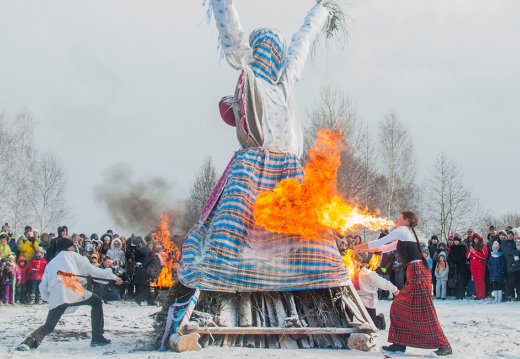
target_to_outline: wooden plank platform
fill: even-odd
[[[359,328],[325,328],[313,327],[297,328],[293,327],[289,328],[279,327],[199,327],[201,328],[185,331],[188,333],[193,333],[217,335],[346,335],[361,332],[365,331]]]

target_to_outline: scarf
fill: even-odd
[[[250,45],[253,51],[253,57],[250,63],[250,67],[251,67],[255,76],[263,79],[272,84],[277,84],[281,75],[285,63],[286,51],[286,44],[281,34],[277,31],[272,29],[261,28],[252,32],[249,39]]]
[[[442,271],[444,271],[446,268],[446,262],[444,261],[439,261],[437,267],[436,272],[439,273]]]

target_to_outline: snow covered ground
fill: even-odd
[[[380,332],[376,338],[377,348],[371,352],[323,350],[270,350],[217,348],[205,349],[201,352],[180,354],[148,351],[147,348],[151,340],[152,319],[150,315],[158,311],[158,307],[138,306],[134,303],[123,302],[104,305],[106,328],[106,336],[113,340],[111,345],[95,348],[90,348],[90,310],[84,306],[73,314],[63,316],[57,327],[56,333],[50,335],[37,350],[30,352],[15,352],[14,349],[26,336],[43,323],[47,313],[47,306],[0,306],[0,358],[4,359],[37,357],[43,359],[57,359],[74,357],[87,358],[179,358],[183,359],[202,358],[250,359],[263,358],[303,359],[326,358],[385,358],[378,348],[386,342],[386,332]],[[454,348],[453,358],[512,358],[520,359],[520,303],[505,303],[497,305],[486,302],[467,301],[449,301],[435,302],[443,327]],[[402,358],[419,358],[432,356],[432,350],[409,349],[406,355],[393,355]],[[388,315],[391,302],[379,302],[379,309]]]

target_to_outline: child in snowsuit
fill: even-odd
[[[487,264],[492,285],[495,302],[496,303],[502,302],[503,296],[504,284],[506,269],[506,264],[505,259],[503,254],[500,250],[500,245],[498,241],[495,241],[492,246],[492,252],[488,260],[488,264]]]
[[[1,280],[4,292],[4,296],[1,300],[5,303],[14,304],[14,287],[15,283],[14,274],[14,267],[12,262],[8,261],[3,268],[1,274]]]
[[[449,272],[449,266],[446,260],[446,252],[440,252],[438,256],[438,262],[435,269],[436,285],[436,298],[439,299],[445,300],[447,295],[447,287]]]
[[[15,268],[15,272],[16,274],[15,278],[16,294],[16,301],[24,304],[28,304],[29,284],[29,278],[27,270],[27,262],[24,256],[20,256],[18,260],[18,264]]]
[[[27,271],[29,277],[30,293],[30,304],[36,304],[34,303],[42,304],[42,300],[40,295],[39,286],[42,280],[44,272],[47,262],[45,258],[45,252],[42,248],[38,247],[35,251],[35,256],[29,264]]]

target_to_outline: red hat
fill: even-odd
[[[236,127],[236,122],[233,110],[233,102],[234,98],[231,96],[225,96],[219,103],[219,108],[220,114],[224,122],[230,126],[235,127]]]

